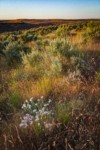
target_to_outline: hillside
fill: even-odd
[[[28,20],[10,20],[8,21],[1,21],[0,36],[0,150],[100,150],[100,76],[100,20]]]
[[[100,23],[100,19],[85,19],[75,20],[71,20],[55,19],[18,19],[16,20],[0,20],[0,33],[7,32],[22,30],[28,29],[35,28],[43,26],[59,25],[64,24],[71,25],[75,25],[81,23],[87,23],[89,21],[93,21],[99,23]]]

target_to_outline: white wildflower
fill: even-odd
[[[31,109],[31,105],[29,104],[27,104],[27,106],[30,110]]]
[[[21,123],[20,122],[19,127],[23,127],[24,125],[25,124]]]
[[[42,110],[40,108],[39,113],[42,113]]]
[[[49,106],[49,103],[47,103],[46,106]]]
[[[44,104],[44,108],[45,107],[49,106],[48,102],[47,104]]]
[[[41,96],[41,100],[42,99],[45,97]]]
[[[24,121],[28,119],[28,117],[26,116],[23,117],[24,120],[21,121]]]
[[[40,123],[38,123],[38,126],[40,126]]]
[[[53,126],[53,124],[44,122],[44,127],[47,129],[51,130]]]
[[[29,126],[26,124],[22,127],[27,128]]]
[[[34,124],[33,123],[33,121],[30,121],[30,125]]]
[[[23,104],[22,107],[22,109],[26,108],[26,104]]]
[[[19,127],[23,127],[24,128],[28,127],[28,126],[33,124],[33,121],[37,122],[39,127],[40,125],[39,121],[42,119],[44,118],[42,117],[47,117],[47,115],[52,115],[52,111],[49,111],[49,107],[48,107],[52,101],[50,98],[47,102],[48,103],[43,102],[43,97],[42,95],[40,99],[39,100],[38,98],[36,103],[33,102],[33,97],[30,98],[29,101],[27,99],[25,102],[22,106],[22,109],[26,111],[27,111],[27,115],[26,113],[24,117],[23,115],[23,117],[20,124],[19,123]],[[52,125],[48,123],[45,124],[46,128],[51,128],[50,126]],[[31,115],[32,114],[34,115]]]
[[[38,102],[40,102],[40,99],[37,99]]]
[[[31,103],[33,101],[33,97],[31,97],[30,100]]]
[[[28,103],[28,100],[24,101],[27,103]]]
[[[43,111],[46,109],[43,107],[42,110]]]
[[[36,114],[39,114],[39,111],[37,111]]]
[[[27,117],[31,116],[29,115],[31,114],[26,114]]]
[[[48,102],[51,103],[52,101],[50,98]]]
[[[28,126],[26,122],[21,122],[19,125],[19,127],[23,127],[26,128]]]
[[[42,114],[47,115],[48,113],[48,111],[44,111],[44,113]]]
[[[35,109],[33,110],[34,114],[37,110]]]
[[[39,121],[39,116],[36,116],[36,117],[35,121]]]
[[[44,104],[44,107],[48,106],[46,105],[48,104]]]

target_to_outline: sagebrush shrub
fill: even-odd
[[[22,44],[16,42],[14,43],[9,43],[9,44],[6,48],[6,52],[7,64],[11,66],[16,66],[16,65],[21,63],[22,61],[22,57],[23,55],[31,52],[31,49],[28,47]]]

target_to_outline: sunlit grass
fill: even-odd
[[[77,138],[77,132],[79,135],[78,143],[86,137],[86,142],[89,141],[91,136],[89,127],[93,133],[93,137],[98,136],[95,128],[98,124],[98,119],[96,121],[95,118],[98,118],[98,109],[100,96],[100,45],[98,42],[99,36],[99,32],[98,27],[92,25],[92,28],[88,30],[87,29],[90,25],[81,24],[79,25],[67,27],[69,26],[62,26],[56,27],[56,28],[52,26],[47,28],[32,29],[19,32],[5,33],[0,40],[0,50],[3,50],[5,56],[1,56],[2,52],[0,54],[0,123],[0,133],[3,133],[0,137],[0,141],[2,140],[1,146],[9,150],[18,146],[23,146],[23,149],[25,144],[31,147],[31,149],[38,149],[41,143],[41,139],[42,139],[42,144],[46,143],[49,150],[53,149],[52,146],[58,144],[60,139],[60,133],[64,144],[67,138],[72,139],[75,135]],[[91,138],[93,141],[85,145],[84,143],[83,148],[87,145],[96,142]],[[69,144],[71,145],[70,149],[76,149],[71,142]],[[49,104],[48,100],[53,102]],[[48,139],[49,143],[48,142],[43,139]],[[25,124],[25,128],[21,127]],[[53,142],[51,142],[53,137],[54,137]],[[38,145],[37,141],[40,142]],[[73,136],[68,136],[71,134]],[[89,147],[91,149],[95,149]],[[95,121],[91,120],[94,119]]]

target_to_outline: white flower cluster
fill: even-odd
[[[26,114],[23,118],[20,124],[19,123],[19,127],[24,127],[25,128],[29,126],[27,125],[32,125],[33,123],[33,116],[29,115],[31,114]]]
[[[38,123],[39,126],[41,121],[44,117],[45,118],[49,116],[52,116],[53,114],[53,112],[49,110],[50,103],[53,101],[50,99],[46,102],[44,102],[43,97],[42,95],[41,98],[36,101],[34,101],[33,97],[28,100],[27,99],[23,105],[22,104],[22,109],[24,113],[26,113],[22,120],[21,119],[21,123],[18,125],[21,127],[25,127],[25,128],[29,126],[27,125],[31,125],[35,122],[39,122]]]

